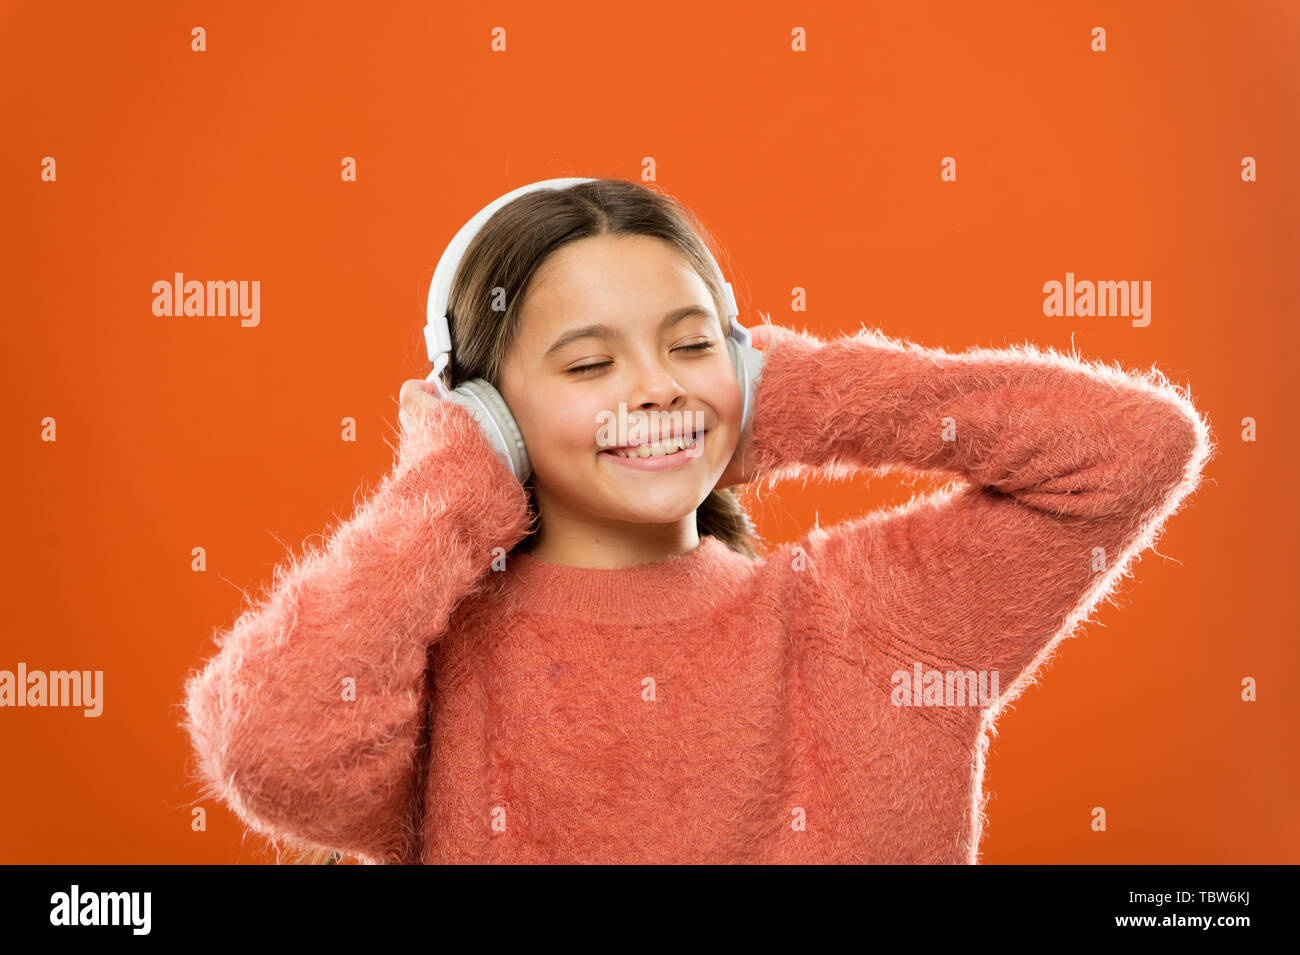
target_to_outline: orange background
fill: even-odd
[[[718,11],[699,3],[531,5],[6,2],[0,9],[5,318],[2,478],[9,514],[2,552],[6,610],[0,669],[104,669],[104,715],[57,708],[0,709],[0,863],[256,862],[274,856],[220,804],[209,804],[207,832],[190,831],[189,742],[179,727],[183,678],[290,549],[352,510],[354,492],[388,470],[400,382],[427,372],[421,332],[429,277],[447,240],[480,206],[517,185],[553,176],[640,177],[642,157],[656,158],[658,186],[688,203],[716,236],[748,326],[758,311],[825,337],[875,323],[889,334],[952,350],[1030,340],[1139,369],[1156,363],[1207,412],[1222,449],[1184,510],[1121,590],[1002,719],[989,756],[983,862],[1299,863],[1295,591],[1296,363],[1300,6],[1292,2],[1170,3],[749,3]],[[784,486],[751,511],[772,543],[906,497],[918,487],[863,475],[850,482]],[[179,271],[199,280],[261,280],[261,325],[244,329],[237,318],[155,318],[151,285]],[[1076,278],[1152,281],[1152,320],[1044,317],[1042,284]],[[1242,677],[1258,679],[1259,702],[1240,702]],[[359,441],[339,441],[340,419],[357,419]],[[1090,809],[1107,808],[1108,832],[1090,831]],[[790,51],[793,26],[807,28],[808,53]],[[1090,51],[1092,27],[1107,28],[1108,52]],[[358,182],[340,180],[342,157],[357,157]],[[1257,158],[1259,181],[1241,181],[1242,156]],[[207,52],[191,52],[191,27],[207,28]],[[808,289],[808,312],[790,311],[793,287]],[[208,572],[190,570],[192,547],[207,548]],[[956,157],[958,182],[940,181],[943,156]],[[57,418],[58,442],[40,441],[43,417]],[[507,28],[507,53],[489,49],[494,26]],[[42,157],[57,159],[57,182],[40,181]],[[1242,418],[1258,421],[1259,441],[1240,440]]]

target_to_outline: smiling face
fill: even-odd
[[[653,547],[651,541],[696,545],[695,510],[716,487],[739,442],[742,399],[717,311],[706,283],[671,243],[654,237],[601,235],[569,242],[551,255],[535,273],[521,307],[517,333],[502,368],[500,390],[519,425],[534,468],[533,481],[542,522],[541,541],[608,545],[623,538]],[[698,445],[672,455],[627,462],[605,450],[609,445],[643,442],[650,435],[616,430],[621,403],[626,406],[623,420],[634,428],[657,416],[665,434],[703,430]]]

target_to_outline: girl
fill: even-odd
[[[765,356],[749,429],[741,434],[741,396],[724,344],[722,293],[691,215],[673,200],[632,182],[605,180],[527,194],[498,210],[469,247],[449,297],[455,340],[448,387],[481,376],[498,388],[519,424],[534,470],[523,485],[496,456],[472,414],[413,380],[403,385],[396,464],[373,495],[321,545],[277,568],[273,586],[219,639],[220,653],[187,679],[187,717],[206,797],[221,797],[247,825],[265,834],[378,862],[977,863],[983,820],[983,760],[995,717],[1105,597],[1195,486],[1213,450],[1210,429],[1185,393],[1154,369],[1139,376],[1032,346],[947,353],[863,331],[829,340],[770,325],[753,330]],[[751,527],[729,486],[856,469],[945,470],[953,482],[904,506],[816,530],[758,557]],[[617,455],[598,436],[594,421],[623,405],[634,412],[689,412],[698,429],[651,463]]]

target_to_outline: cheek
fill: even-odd
[[[720,418],[718,426],[722,428],[734,427],[738,424],[742,409],[742,398],[733,367],[728,363],[725,367],[710,375],[707,381],[703,383],[698,398],[712,408]]]
[[[523,432],[534,467],[559,479],[581,459],[593,459],[597,451],[598,408],[570,401],[557,409],[558,399],[548,401],[546,395],[538,394],[531,402],[527,413],[528,426]]]

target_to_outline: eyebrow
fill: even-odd
[[[547,359],[570,343],[585,338],[620,339],[624,337],[622,330],[604,323],[594,323],[571,329],[562,334],[544,353],[543,359]],[[660,332],[665,330],[688,318],[699,316],[710,318],[717,318],[712,310],[699,305],[692,304],[670,311],[660,322]]]

